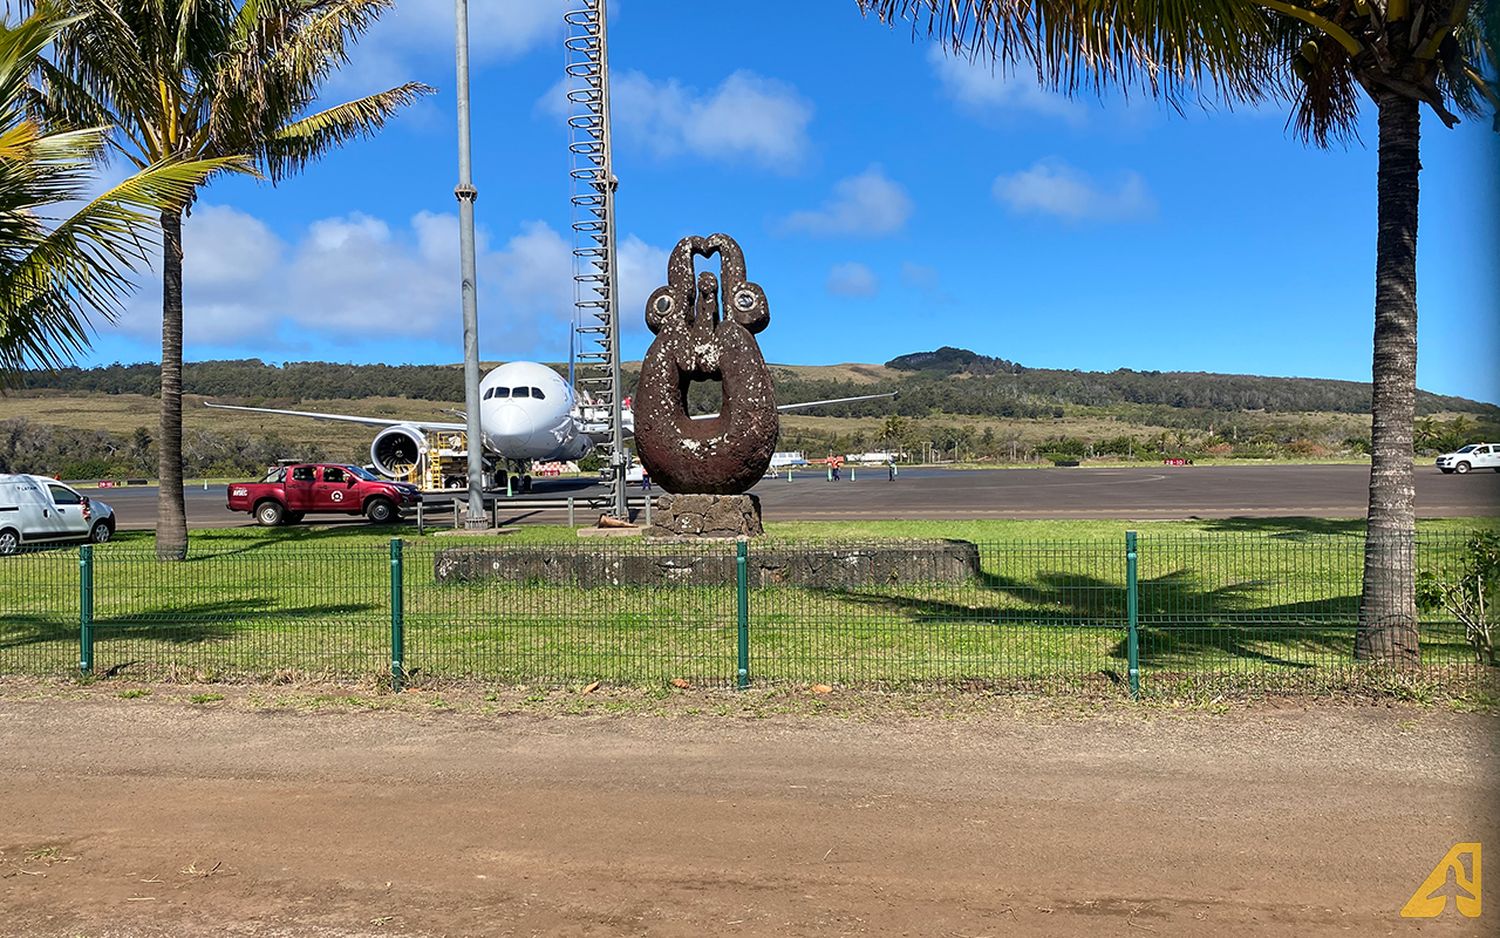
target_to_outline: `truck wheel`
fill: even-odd
[[[1460,474],[1464,474],[1469,472],[1471,468],[1471,464],[1466,461],[1461,461],[1454,467],[1456,472]]]
[[[0,530],[0,555],[12,555],[18,553],[20,549],[20,543],[19,534],[15,531],[11,529]]]
[[[100,544],[108,542],[113,537],[113,531],[107,522],[100,521],[95,523],[91,529],[89,538],[92,543]]]
[[[305,517],[305,512],[286,512],[284,520],[286,524],[299,524]]]
[[[396,511],[392,503],[384,498],[378,497],[371,500],[366,507],[366,514],[369,521],[376,524],[385,524],[396,520]]]
[[[263,526],[277,526],[283,523],[285,512],[283,508],[278,502],[267,500],[258,504],[255,509],[255,516],[258,523]]]

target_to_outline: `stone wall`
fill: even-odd
[[[736,557],[733,545],[718,544],[698,549],[642,549],[633,547],[620,551],[546,547],[454,547],[437,552],[434,575],[440,584],[493,581],[508,583],[537,582],[588,588],[619,585],[684,586],[732,585],[736,578]],[[895,541],[880,545],[842,546],[753,547],[749,554],[749,580],[752,587],[779,584],[818,588],[842,588],[941,582],[964,582],[980,574],[978,547],[967,541],[945,540],[941,541]]]

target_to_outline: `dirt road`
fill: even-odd
[[[1496,718],[1402,708],[1253,709],[1223,715],[1119,712],[1088,716],[997,714],[973,720],[914,719],[494,716],[454,714],[253,712],[227,704],[195,706],[157,694],[148,699],[0,699],[0,934],[21,936],[354,935],[994,935],[1493,934],[1500,893],[1481,919],[1400,920],[1396,911],[1455,841],[1499,843]]]

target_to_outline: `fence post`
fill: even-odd
[[[82,545],[79,550],[80,647],[79,670],[84,675],[92,674],[94,666],[94,647],[93,614],[94,610],[93,555],[92,545]]]
[[[401,692],[405,674],[404,665],[404,609],[402,540],[394,537],[390,543],[390,579],[391,681],[392,691]]]
[[[1138,560],[1137,533],[1133,531],[1126,531],[1126,600],[1128,629],[1127,644],[1129,692],[1132,700],[1137,700],[1140,694],[1138,609]]]
[[[748,543],[744,539],[737,542],[736,570],[737,602],[737,688],[742,690],[748,688],[750,680],[749,671],[749,613],[748,590]]]

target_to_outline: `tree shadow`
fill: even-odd
[[[1256,596],[1265,583],[1250,579],[1206,588],[1188,569],[1180,569],[1138,581],[1140,655],[1144,664],[1178,664],[1224,657],[1294,668],[1316,667],[1309,658],[1342,658],[1352,651],[1359,596],[1335,595],[1294,602],[1266,602]],[[1044,629],[1110,629],[1122,633],[1108,653],[1119,660],[1128,657],[1126,593],[1123,584],[1073,572],[1041,572],[1028,581],[986,571],[963,588],[977,603],[859,590],[831,590],[839,599],[872,609],[899,610],[917,623],[962,621],[1003,626],[1028,626]],[[1293,647],[1307,657],[1288,657]]]
[[[1363,518],[1335,519],[1297,517],[1233,517],[1216,519],[1205,519],[1199,522],[1206,531],[1214,532],[1267,534],[1273,537],[1290,538],[1313,535],[1364,536],[1367,522]]]
[[[279,606],[273,597],[258,597],[181,605],[155,605],[97,615],[93,622],[95,641],[137,638],[168,642],[177,645],[190,645],[229,638],[261,620],[308,619],[312,622],[385,610],[383,605],[371,603],[347,603],[294,606]],[[53,616],[6,615],[4,632],[0,632],[0,650],[56,641],[79,642],[80,626],[76,612],[66,619]]]

